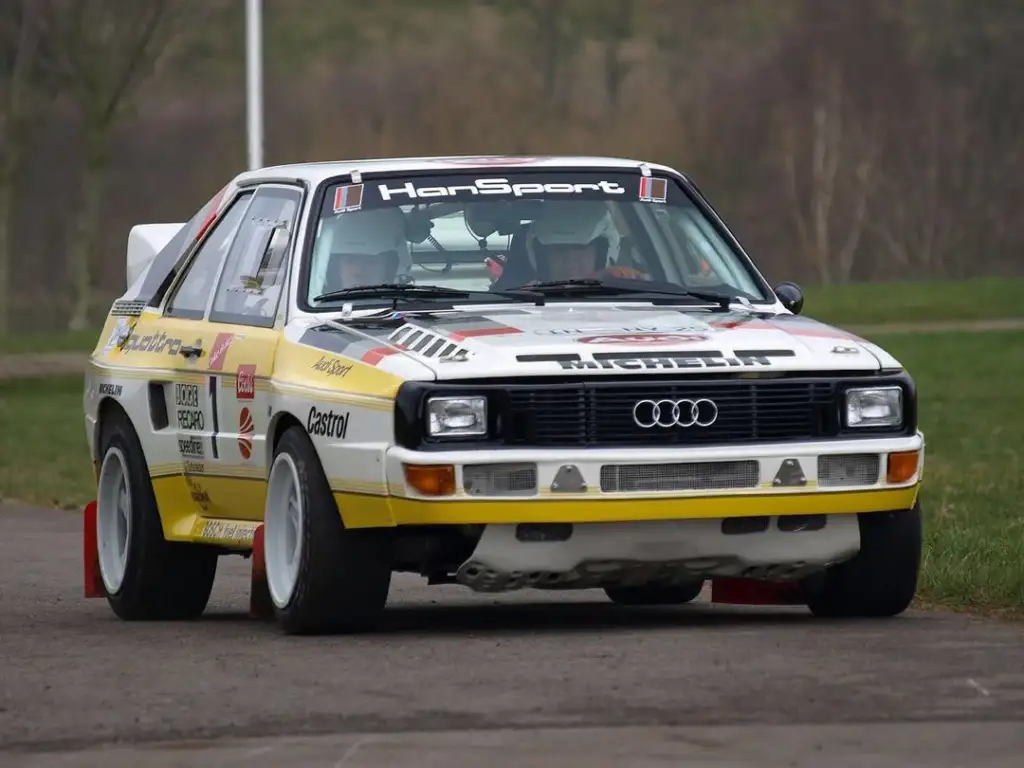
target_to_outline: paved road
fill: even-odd
[[[796,609],[740,610],[701,605],[672,609],[620,609],[593,592],[570,598],[526,593],[502,598],[475,596],[454,587],[427,587],[417,578],[397,578],[386,628],[375,637],[285,638],[273,625],[246,620],[247,568],[241,559],[225,561],[207,617],[190,624],[127,624],[116,621],[103,602],[81,599],[79,517],[69,512],[0,506],[0,766],[344,765],[599,766],[717,765],[744,766],[1024,766],[1024,626],[936,614],[913,614],[888,622],[818,622]]]

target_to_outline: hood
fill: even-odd
[[[457,379],[483,377],[564,375],[576,371],[589,375],[666,372],[693,373],[724,370],[773,372],[796,371],[868,371],[899,367],[899,362],[876,346],[852,334],[809,318],[789,314],[757,317],[744,312],[722,314],[633,305],[609,306],[551,304],[541,307],[468,308],[434,313],[395,313],[384,319],[359,318],[327,323],[308,318],[295,334],[298,343],[365,361],[404,378]]]

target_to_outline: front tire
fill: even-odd
[[[386,605],[391,577],[393,538],[389,529],[346,530],[312,441],[300,426],[292,426],[284,433],[278,443],[269,475],[264,528],[265,563],[269,591],[279,625],[289,634],[328,634],[366,631],[374,628]]]
[[[214,581],[218,560],[217,554],[200,545],[165,541],[161,520],[141,444],[127,416],[118,410],[103,426],[100,449],[102,458],[98,484],[96,525],[99,566],[106,598],[115,615],[124,620],[184,620],[198,618],[206,608]]]
[[[860,551],[851,559],[828,569],[814,585],[809,587],[807,605],[816,616],[850,618],[887,618],[896,616],[908,609],[916,593],[922,553],[922,515],[919,501],[909,510],[858,514],[861,543]]]
[[[699,596],[703,588],[703,580],[681,585],[667,585],[619,586],[605,588],[606,595],[616,604],[632,606],[672,605],[685,604],[691,602]]]

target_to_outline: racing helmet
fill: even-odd
[[[532,266],[540,277],[545,278],[548,272],[548,260],[545,253],[546,248],[568,245],[583,247],[593,245],[596,249],[595,272],[615,263],[618,257],[620,237],[605,203],[600,201],[550,201],[542,206],[540,216],[532,222],[527,231],[526,248]]]
[[[383,208],[344,213],[323,221],[323,230],[319,238],[328,254],[325,282],[335,281],[342,260],[352,256],[375,256],[385,260],[385,266],[383,282],[393,282],[408,278],[411,272],[411,254],[405,232],[405,216],[399,208]]]

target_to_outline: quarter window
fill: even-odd
[[[253,196],[252,192],[244,192],[236,198],[202,243],[187,268],[187,272],[169,302],[166,314],[170,316],[191,319],[203,319],[218,271],[226,255],[245,212]]]

